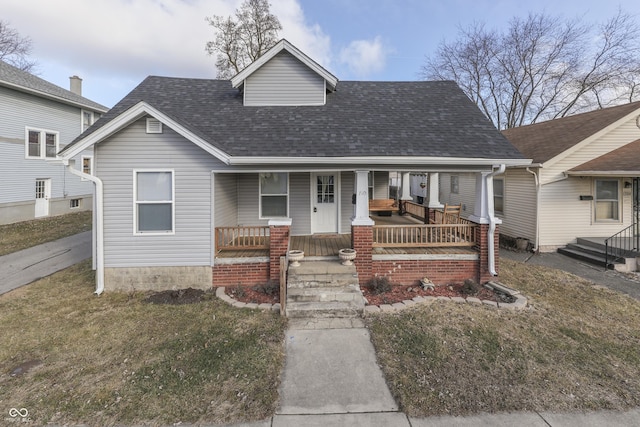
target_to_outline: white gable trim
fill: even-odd
[[[74,145],[67,150],[63,150],[60,156],[63,159],[69,159],[77,155],[86,149],[102,141],[145,115],[149,115],[157,119],[162,123],[175,131],[224,163],[229,164],[230,156],[218,149],[212,146],[203,139],[195,135],[179,123],[148,104],[144,102],[139,102],[85,138],[77,144]]]
[[[236,88],[240,87],[248,77],[283,50],[285,50],[299,60],[325,80],[331,90],[335,90],[338,80],[334,75],[329,72],[294,46],[286,40],[282,39],[274,46],[255,61],[231,79],[232,86]]]
[[[554,157],[545,162],[544,163],[544,167],[549,167],[562,160],[581,149],[626,123],[630,120],[636,118],[640,112],[640,107],[632,112],[598,131]]]

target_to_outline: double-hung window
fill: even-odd
[[[26,139],[25,156],[28,159],[55,159],[58,151],[59,137],[58,132],[40,129],[30,128],[26,128],[25,141]]]
[[[494,212],[497,214],[504,214],[504,179],[500,178],[494,178],[493,181],[494,203]]]
[[[165,234],[174,232],[174,173],[170,170],[157,170],[152,171],[134,171],[134,192],[135,214],[134,225],[136,234]]]
[[[288,217],[288,173],[262,173],[259,175],[260,187],[260,218],[284,218]]]
[[[615,221],[619,220],[619,181],[614,179],[602,180],[597,179],[595,182],[595,221]]]

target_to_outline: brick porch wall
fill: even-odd
[[[359,282],[363,285],[373,277],[372,262],[373,227],[369,226],[356,226],[352,225],[351,229],[352,233],[352,248],[356,250],[356,258],[354,262],[358,274]]]
[[[372,266],[373,275],[384,276],[388,277],[392,284],[417,285],[421,278],[426,277],[436,284],[444,284],[461,283],[468,279],[476,279],[478,267],[478,260],[400,260],[392,261],[386,260],[384,261],[373,261]],[[360,283],[364,285],[366,281]]]
[[[287,255],[289,245],[290,231],[290,226],[286,225],[270,225],[269,229],[270,233],[270,242],[269,255],[270,259],[269,266],[269,279],[279,284],[280,264],[280,257]]]
[[[219,264],[213,266],[213,286],[246,286],[265,285],[269,280],[269,263],[264,262],[260,263]]]

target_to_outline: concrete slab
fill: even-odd
[[[476,427],[480,426],[503,427],[510,427],[514,426],[523,427],[550,427],[537,413],[520,412],[522,413],[488,414],[483,414],[463,417],[459,416],[445,416],[422,418],[410,418],[411,427]]]
[[[539,415],[552,427],[598,427],[602,426],[613,427],[621,427],[636,426],[640,425],[640,407],[636,409],[624,412],[610,411],[604,411],[581,413],[558,413],[543,412]]]
[[[4,293],[60,271],[92,256],[91,230],[61,239],[9,254],[0,257],[0,294]]]
[[[389,390],[378,365],[368,330],[364,328],[336,329],[297,329],[289,327],[286,337],[286,360],[280,392],[280,406],[276,414],[283,415],[363,413],[368,412],[394,412],[399,410]]]
[[[387,427],[391,426],[398,427],[411,427],[406,415],[396,412],[394,413],[377,413],[355,414],[338,414],[316,415],[276,415],[273,419],[272,427],[297,427],[301,426],[310,427],[323,427],[327,426],[338,427]]]

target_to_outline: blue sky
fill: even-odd
[[[204,44],[215,36],[205,21],[206,15],[231,15],[243,0],[2,0],[2,18],[23,35],[32,38],[33,56],[39,63],[37,75],[64,88],[69,88],[69,76],[78,75],[83,79],[83,95],[110,108],[148,75],[206,78],[215,78],[214,58],[206,56]],[[490,28],[503,29],[513,17],[524,17],[531,12],[544,12],[569,18],[581,17],[586,23],[600,23],[616,14],[618,8],[637,17],[640,23],[640,0],[564,0],[535,0],[527,2],[514,0],[271,0],[271,11],[279,17],[283,27],[282,35],[342,80],[416,80],[427,55],[432,55],[442,40],[455,40],[460,26],[466,27],[475,22],[483,22]]]

